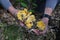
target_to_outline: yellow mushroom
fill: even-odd
[[[29,29],[33,26],[33,22],[36,20],[34,15],[32,15],[32,12],[28,12],[27,9],[23,9],[25,10],[19,10],[17,14],[17,18],[25,23],[28,29]],[[27,20],[24,20],[25,19]]]
[[[37,22],[37,26],[40,30],[44,30],[46,26],[45,25],[43,21],[39,21]]]
[[[36,20],[34,15],[30,15],[32,16],[29,16],[25,22],[26,25],[29,30],[33,25],[33,21],[35,21]]]

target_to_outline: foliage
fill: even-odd
[[[4,15],[2,17],[0,17],[0,19],[1,21],[0,21],[0,35],[2,35],[3,34],[3,36],[2,37],[0,36],[1,38],[4,38],[4,40],[55,40],[56,36],[55,36],[55,33],[53,32],[55,29],[52,29],[52,30],[48,30],[49,32],[47,34],[43,36],[43,35],[39,35],[38,37],[37,35],[31,34],[27,32],[24,28],[22,28],[21,26],[19,26],[16,24],[16,21],[13,21],[14,18],[9,15],[6,14],[10,14],[6,12],[6,10],[2,11],[2,13],[5,13],[5,16]],[[21,5],[21,7],[23,7],[23,8],[28,8],[30,11],[35,12],[34,8],[37,6],[35,3],[36,1],[35,0],[16,0],[15,5],[17,5],[17,3],[20,3],[20,4],[18,4],[18,5]],[[54,12],[55,14],[53,14],[53,19],[50,20],[51,22],[50,22],[50,25],[51,27],[53,26],[54,27],[55,26],[56,27],[57,26],[58,27],[59,24],[60,12],[59,10],[60,10],[60,6]],[[1,30],[2,30],[2,33],[1,33]],[[39,15],[39,14],[36,14]],[[8,16],[6,17],[6,16]],[[53,25],[51,26],[51,25]],[[0,40],[2,40],[0,39]],[[0,10],[1,11],[1,10]],[[57,10],[58,10],[58,11]],[[56,11],[57,11],[57,12]],[[10,17],[9,17],[10,16]],[[38,17],[38,16],[37,16]],[[58,17],[59,16],[59,17]],[[8,18],[7,17],[8,17]],[[11,21],[10,21],[11,20]],[[57,29],[56,29],[57,30]],[[52,31],[53,30],[53,31]],[[51,32],[52,31],[52,32]]]
[[[38,6],[37,5],[36,2],[35,4],[36,0],[16,0],[15,4],[16,3],[19,2],[21,7],[29,9],[29,11],[34,12],[35,11],[34,8]]]

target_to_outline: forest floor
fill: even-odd
[[[14,17],[10,15],[11,14],[4,9],[0,9],[0,40],[55,40],[56,38],[56,31],[57,33],[59,29],[60,15],[60,4],[59,4],[54,11],[52,15],[52,17],[49,22],[49,32],[45,35],[44,36],[42,35],[37,36],[37,35],[30,34],[25,31],[25,29],[23,29],[23,28],[18,26],[16,21]],[[39,15],[38,13],[37,15]]]

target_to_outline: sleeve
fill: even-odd
[[[54,10],[55,7],[58,2],[58,0],[46,0],[46,7],[51,8]]]
[[[0,3],[7,11],[9,7],[12,6],[12,5],[9,0],[0,0]]]

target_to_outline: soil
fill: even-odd
[[[9,12],[7,12],[6,10],[0,7],[0,34],[1,35],[0,38],[1,40],[8,40],[12,38],[14,40],[14,38],[16,38],[16,40],[55,40],[57,38],[57,39],[60,38],[60,35],[59,35],[60,33],[59,33],[60,31],[59,23],[60,23],[60,4],[59,5],[57,5],[56,9],[53,12],[51,19],[49,20],[49,30],[48,30],[49,32],[47,34],[43,36],[43,35],[39,35],[38,37],[37,35],[29,34],[29,33],[27,33],[26,31],[24,31],[24,29],[20,27],[16,27],[17,26],[17,23],[14,17],[12,15],[11,16]],[[35,14],[36,15],[37,19],[40,19],[38,17],[40,17],[41,14]],[[19,6],[17,6],[16,8],[19,8]],[[20,38],[20,34],[22,38]],[[37,16],[37,15],[39,15],[39,16]],[[11,37],[11,38],[8,37]],[[9,31],[11,31],[9,32]],[[10,35],[12,35],[10,36]],[[12,37],[13,37],[13,38]],[[17,38],[16,37],[17,37]]]

